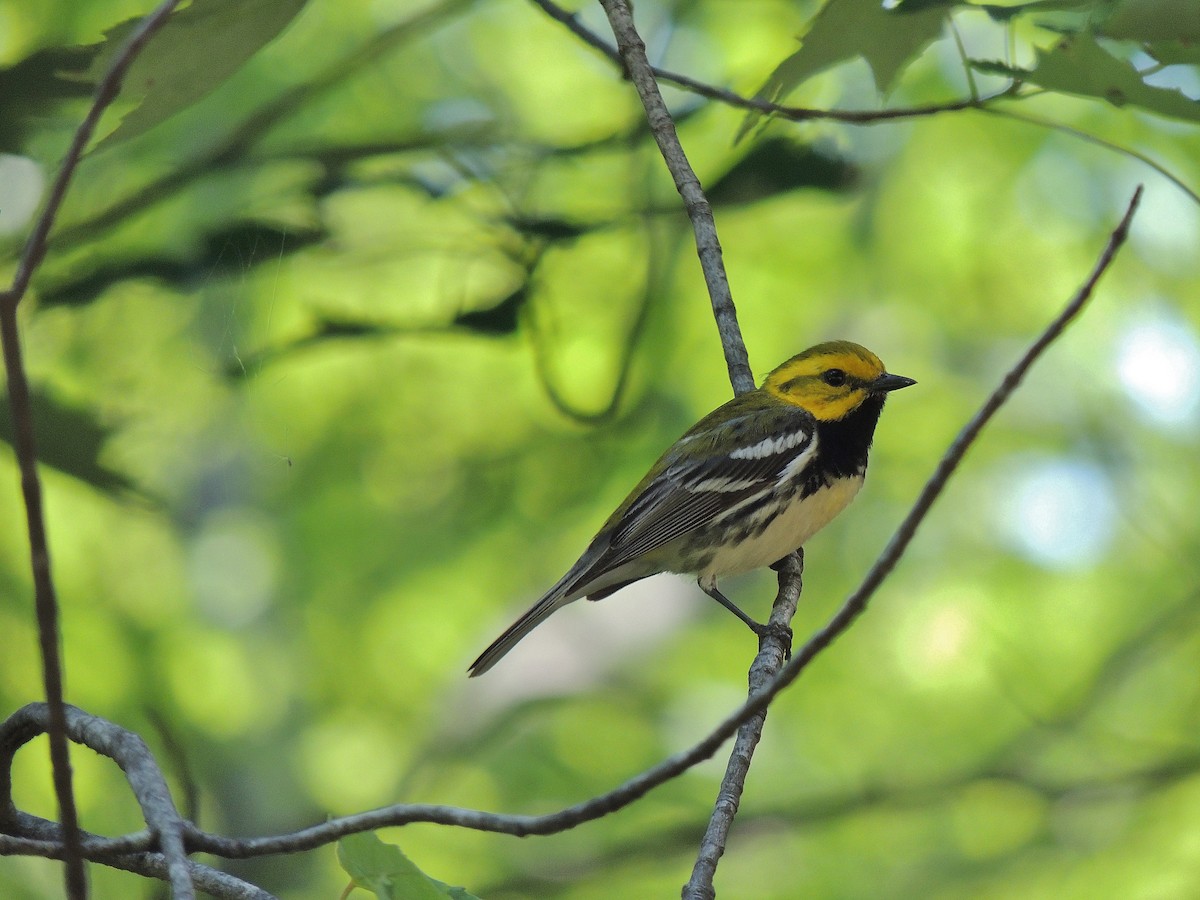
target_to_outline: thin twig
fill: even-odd
[[[982,112],[1030,125],[1060,132],[1124,156],[1138,160],[1165,178],[1179,189],[1196,205],[1200,207],[1200,195],[1163,165],[1144,153],[1130,147],[1126,147],[1069,125],[1026,113],[1005,109],[985,108]]]
[[[758,112],[793,121],[831,120],[852,124],[868,124],[893,120],[927,117],[943,113],[983,107],[998,100],[1013,98],[1015,91],[1015,85],[983,98],[974,96],[944,103],[913,107],[876,110],[839,110],[788,106],[757,97],[748,97],[657,66],[652,66],[651,70],[658,80],[672,83],[700,96],[719,101],[730,106]],[[552,0],[531,0],[534,4],[555,20],[561,23],[584,42],[598,51],[618,65],[625,65],[620,51],[581,23],[576,15],[564,9]]]
[[[743,709],[766,709],[773,697],[796,680],[812,660],[846,630],[865,611],[870,599],[898,562],[933,504],[969,449],[990,420],[1021,382],[1035,361],[1081,311],[1104,273],[1127,238],[1130,224],[1140,202],[1143,190],[1140,185],[1135,191],[1123,217],[1112,233],[1092,272],[1062,311],[1037,338],[1018,362],[1008,371],[999,385],[951,444],[907,515],[857,590],[852,593],[826,625],[812,636],[784,667],[768,688],[750,700]],[[710,883],[706,893],[702,884],[696,896],[712,896]]]
[[[921,106],[874,110],[840,110],[788,106],[756,97],[749,97],[699,81],[688,76],[655,66],[651,69],[659,80],[670,82],[691,92],[733,107],[756,111],[781,119],[798,122],[823,120],[862,125],[927,117],[949,112],[976,110],[1059,131],[1136,159],[1166,178],[1200,206],[1200,195],[1164,166],[1142,152],[1116,144],[1071,126],[997,106],[997,101],[1026,99],[1046,92],[1042,89],[1028,88],[1022,82],[1014,80],[1004,88],[984,97],[978,97],[972,69],[967,65],[966,72],[971,97]],[[579,21],[578,17],[551,0],[530,0],[550,17],[562,24],[583,41],[619,65],[623,62],[618,51]],[[1010,61],[1015,55],[1014,30],[1009,27],[1006,57]],[[958,28],[953,28],[952,32],[961,58],[965,53]]]
[[[47,244],[47,239],[79,163],[103,113],[119,94],[122,81],[132,63],[150,40],[163,26],[181,0],[165,0],[142,21],[116,56],[105,74],[98,84],[88,113],[77,129],[53,184],[46,203],[27,241],[10,289],[0,294],[0,304],[15,306],[23,296],[34,273],[44,257]]]
[[[708,290],[734,392],[738,394],[753,390],[755,386],[729,286],[711,207],[679,141],[673,121],[659,90],[642,41],[635,28],[630,10],[625,0],[600,0],[614,32],[623,62],[645,109],[648,123],[683,201],[694,230],[698,254]]]
[[[41,212],[24,247],[10,288],[0,293],[0,345],[3,351],[16,452],[26,513],[45,694],[49,708],[48,736],[54,785],[64,837],[65,889],[72,899],[87,897],[86,872],[80,849],[81,838],[74,797],[66,725],[58,608],[51,568],[40,481],[37,470],[37,453],[29,387],[22,358],[16,310],[45,254],[47,239],[76,169],[103,112],[118,95],[123,77],[140,51],[165,22],[180,0],[166,0],[137,27],[98,85],[90,109],[76,131]]]

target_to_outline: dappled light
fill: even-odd
[[[283,834],[389,804],[442,804],[532,818],[599,796],[702,740],[742,703],[760,639],[683,575],[654,575],[593,604],[581,597],[553,615],[482,678],[466,678],[471,659],[563,575],[664,450],[733,392],[690,222],[628,76],[567,24],[614,39],[600,6],[578,3],[576,20],[529,0],[400,2],[265,0],[244,46],[207,51],[232,72],[123,127],[141,95],[124,94],[100,120],[14,319],[20,326],[58,605],[67,702],[144,738],[183,813],[205,832],[239,838]],[[839,25],[853,2],[636,2],[634,11],[688,159],[709,199],[755,383],[781,361],[829,339],[860,342],[916,384],[887,399],[855,503],[807,542],[792,647],[796,655],[862,582],[960,430],[1094,270],[1139,183],[1146,189],[1127,241],[1088,302],[974,443],[863,615],[772,702],[715,882],[719,898],[962,897],[1200,897],[1196,852],[1200,835],[1200,605],[1200,112],[1195,41],[1095,32],[1064,4],[1036,15],[929,2],[905,13],[862,2],[860,28]],[[729,746],[612,815],[518,841],[512,834],[415,823],[379,831],[422,873],[485,898],[675,897],[689,876],[730,755]],[[25,240],[91,95],[81,69],[113,26],[150,8],[137,0],[20,0],[0,6],[0,288],[16,277]],[[0,410],[0,719],[45,697],[13,406]],[[331,844],[230,862],[212,849],[194,858],[288,900],[338,897],[352,869]],[[146,828],[116,764],[72,746],[81,827],[112,837]],[[45,737],[16,754],[15,799],[23,811],[58,820]],[[4,854],[0,898],[61,896],[61,862]],[[768,621],[777,573],[764,569],[721,579],[721,590],[755,621]],[[150,878],[88,862],[92,897],[162,897]]]

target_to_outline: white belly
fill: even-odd
[[[762,533],[735,546],[720,550],[699,575],[706,580],[749,571],[772,564],[803,545],[809,538],[826,525],[852,501],[862,486],[864,479],[860,476],[856,478],[841,479],[800,501],[792,503],[771,521]]]

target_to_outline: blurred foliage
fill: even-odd
[[[755,642],[685,580],[664,577],[559,613],[483,680],[466,682],[465,664],[567,566],[664,445],[730,392],[687,224],[628,85],[610,64],[528,2],[310,0],[286,29],[185,110],[86,157],[22,314],[27,361],[34,381],[70,700],[145,735],[203,827],[237,835],[273,833],[394,801],[435,802],[522,813],[547,812],[609,788],[699,737],[740,700]],[[810,543],[798,637],[820,625],[871,562],[964,419],[1082,280],[1138,181],[1148,190],[1130,242],[1084,317],[1052,351],[976,448],[865,618],[774,705],[716,886],[722,897],[1193,897],[1200,894],[1200,606],[1197,587],[1200,414],[1200,208],[1132,153],[1155,160],[1193,191],[1200,182],[1200,136],[1187,120],[1049,91],[1016,103],[869,126],[765,120],[735,144],[745,113],[669,88],[684,144],[714,205],[752,362],[759,374],[819,339],[860,340],[921,385],[894,398],[881,422],[869,485],[846,515]],[[384,834],[422,868],[483,898],[675,896],[685,880],[724,765],[717,759],[614,816],[555,837],[523,839],[419,825]],[[1099,52],[1192,111],[1200,88],[1187,16],[1146,0],[1176,31],[1138,35],[1128,10],[1051,30],[1032,18],[1089,4],[1027,4],[1020,14],[924,3],[941,26],[911,36],[903,63],[883,72],[893,107],[933,103],[1004,88],[1005,78],[965,66],[945,21],[950,14],[967,56],[1077,95],[1071,62]],[[80,51],[150,5],[144,0],[0,0],[0,237],[0,277],[9,277],[37,202],[85,108]],[[640,2],[636,11],[655,62],[751,94],[789,53],[820,7],[783,0]],[[15,462],[0,442],[0,713],[41,696]],[[333,849],[227,865],[287,899],[336,897],[346,879]],[[790,104],[871,109],[880,67],[842,49],[792,87]],[[73,754],[84,826],[109,835],[141,827],[116,768],[82,751]],[[58,896],[58,864],[8,857],[0,867],[0,895],[17,900]],[[17,801],[44,816],[55,811],[42,741],[17,756]],[[155,897],[153,885],[93,866],[96,897]],[[729,583],[731,594],[761,619],[774,586],[769,571]],[[125,101],[103,121],[101,141],[133,107]],[[581,20],[603,34],[603,15],[587,4]],[[1062,124],[1041,129],[1010,111]]]

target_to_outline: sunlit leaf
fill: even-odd
[[[373,891],[380,900],[476,900],[465,888],[450,886],[423,873],[403,852],[398,846],[384,843],[374,834],[370,832],[346,836],[338,842],[337,853],[340,864],[358,886]]]
[[[813,19],[808,30],[801,39],[801,47],[780,64],[755,95],[776,103],[809,78],[831,67],[855,58],[863,58],[871,69],[877,89],[882,94],[889,92],[898,76],[940,33],[946,18],[946,11],[940,8],[926,9],[909,13],[886,9],[876,0],[830,0]],[[738,136],[744,134],[760,114],[750,113]]]
[[[1029,70],[1014,69],[997,63],[976,64],[980,70],[1010,75],[1053,91],[1104,100],[1118,107],[1135,106],[1163,116],[1200,122],[1200,103],[1189,98],[1177,90],[1147,85],[1132,64],[1108,53],[1087,33],[1063,36],[1051,49],[1038,49],[1035,67]]]

